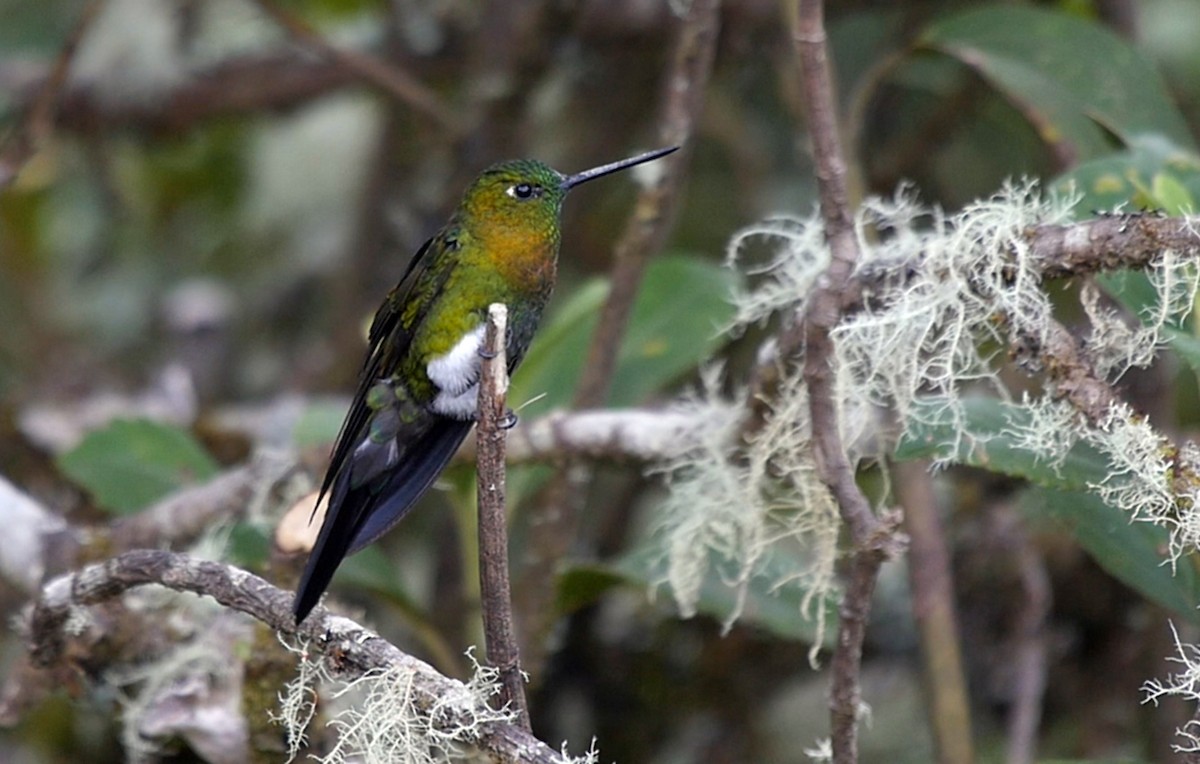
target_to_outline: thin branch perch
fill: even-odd
[[[500,303],[489,306],[478,400],[477,449],[478,533],[482,608],[488,663],[498,670],[501,684],[500,702],[515,712],[517,723],[526,730],[530,729],[530,720],[514,627],[509,576],[507,522],[505,495],[506,484],[505,447],[508,414],[506,408],[508,380],[505,344],[507,332],[507,308]]]

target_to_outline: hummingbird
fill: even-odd
[[[567,176],[534,159],[505,161],[488,167],[470,184],[448,222],[420,248],[375,315],[368,336],[369,347],[349,411],[336,438],[317,504],[327,496],[328,505],[319,535],[305,567],[292,608],[297,624],[304,620],[326,588],[344,557],[369,545],[401,520],[447,465],[474,424],[487,309],[491,303],[505,303],[510,316],[505,340],[508,371],[512,373],[525,355],[555,283],[563,202],[569,190],[587,181],[665,156],[680,147],[658,149]]]

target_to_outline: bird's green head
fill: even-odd
[[[530,236],[545,235],[557,230],[557,223],[566,191],[562,186],[562,175],[543,163],[532,160],[513,160],[494,164],[481,173],[466,191],[459,211],[472,227],[484,230],[493,229],[515,234],[526,230]]]
[[[460,205],[459,216],[473,229],[488,238],[493,236],[507,240],[510,245],[519,245],[524,238],[529,245],[558,243],[559,221],[563,200],[570,189],[592,179],[659,158],[676,150],[678,146],[649,152],[571,175],[565,175],[536,160],[512,160],[495,164],[483,171],[467,190]]]

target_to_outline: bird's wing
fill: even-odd
[[[457,259],[452,257],[433,258],[433,248],[454,247],[452,233],[442,232],[418,250],[401,280],[377,311],[369,333],[369,350],[351,406],[337,438],[319,498],[330,497],[326,515],[298,587],[293,609],[299,623],[317,602],[344,556],[370,543],[398,521],[441,472],[471,428],[473,422],[444,419],[427,412],[420,403],[399,397],[380,401],[390,388],[379,384],[396,373],[431,302],[437,298]]]
[[[353,486],[348,476],[338,480],[332,491],[327,515],[301,578],[293,606],[297,624],[306,617],[327,587],[343,558],[367,546],[401,520],[410,508],[440,474],[472,427],[474,422],[437,417],[424,435],[411,444],[394,468],[379,479],[363,485]]]
[[[391,290],[376,313],[368,334],[369,348],[349,410],[335,441],[328,470],[321,485],[320,498],[329,493],[337,476],[350,465],[351,456],[366,435],[372,408],[368,403],[368,395],[377,381],[394,373],[408,351],[420,319],[407,326],[403,321],[406,312],[421,317],[427,312],[422,305],[414,311],[409,310],[413,298],[429,303],[436,298],[452,268],[453,260],[445,258],[440,269],[431,272],[432,258],[429,253],[435,245],[452,246],[443,232],[425,242],[410,261],[404,274],[396,287]],[[428,278],[435,280],[431,288],[414,291],[414,286]]]

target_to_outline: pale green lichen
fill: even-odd
[[[321,655],[310,655],[306,645],[284,645],[300,657],[298,674],[280,696],[280,712],[272,718],[286,729],[291,762],[305,749],[305,732],[315,716],[318,688],[333,711],[327,724],[336,734],[332,748],[318,760],[325,764],[363,763],[368,764],[425,764],[477,760],[477,750],[470,744],[479,738],[482,726],[499,722],[510,723],[515,719],[512,710],[491,708],[488,701],[500,691],[498,670],[478,664],[471,650],[466,653],[474,668],[470,682],[456,683],[456,690],[442,695],[430,702],[416,693],[419,676],[415,670],[402,664],[347,680],[331,674]],[[573,759],[563,747],[562,764],[596,764],[598,757],[594,741],[591,750]]]
[[[1008,426],[1001,431],[1001,435],[1008,438],[1014,447],[1032,454],[1037,461],[1048,466],[1057,473],[1071,450],[1081,439],[1083,432],[1080,414],[1068,403],[1049,396],[1032,397],[1026,392],[1022,397],[1020,412],[1025,415],[1020,422],[1010,417]]]
[[[854,222],[863,257],[858,270],[868,288],[862,307],[833,329],[839,423],[849,455],[855,463],[880,456],[889,446],[880,412],[891,410],[899,422],[920,423],[914,402],[922,396],[921,418],[961,422],[957,437],[969,437],[962,395],[980,386],[1004,394],[990,359],[1004,330],[1016,329],[1038,338],[1045,336],[1051,309],[1023,234],[1031,224],[1066,221],[1071,200],[1043,199],[1032,184],[1014,185],[952,217],[921,205],[905,190],[892,199],[867,201]],[[834,597],[839,517],[835,503],[818,475],[811,448],[808,392],[798,364],[788,364],[762,424],[745,442],[740,442],[742,422],[732,413],[745,409],[743,401],[729,402],[716,393],[717,383],[709,379],[705,393],[691,403],[711,426],[698,448],[663,465],[670,491],[659,516],[659,531],[667,559],[665,576],[684,615],[695,613],[703,581],[714,565],[739,594],[725,624],[739,617],[750,580],[763,573],[772,554],[786,554],[801,563],[786,579],[804,589],[803,614],[823,626],[826,598]],[[831,259],[821,220],[816,214],[805,219],[773,219],[745,228],[733,237],[726,253],[729,263],[746,271],[752,280],[732,297],[737,313],[730,330],[736,333],[780,315],[786,323],[801,313]],[[1007,328],[999,326],[996,316],[1009,316]]]
[[[1170,662],[1179,664],[1180,670],[1163,680],[1155,679],[1145,682],[1141,689],[1144,695],[1143,702],[1157,704],[1160,699],[1171,696],[1179,697],[1191,702],[1200,702],[1200,647],[1182,641],[1173,623],[1171,627],[1177,655],[1166,658]],[[1200,753],[1200,721],[1191,720],[1175,730],[1179,742],[1172,743],[1172,749],[1181,753]]]
[[[943,444],[936,466],[948,464],[996,435],[972,431],[965,401],[979,394],[1009,400],[995,355],[1013,344],[1044,348],[1051,336],[1053,305],[1041,285],[1041,269],[1026,233],[1034,226],[1069,223],[1075,198],[1043,195],[1034,183],[1017,183],[952,215],[918,203],[905,188],[892,199],[868,199],[853,221],[861,255],[855,275],[864,287],[861,301],[832,331],[839,426],[850,459],[857,465],[888,452],[898,429],[950,431],[955,442]],[[831,497],[818,478],[810,446],[809,402],[799,363],[788,364],[762,426],[743,444],[742,423],[728,416],[745,402],[721,398],[713,381],[694,405],[711,425],[707,438],[691,453],[663,464],[671,492],[659,517],[669,583],[683,614],[694,614],[704,579],[714,565],[740,594],[726,624],[738,617],[749,580],[765,571],[764,563],[784,542],[800,549],[803,571],[792,577],[810,593],[804,615],[820,619],[823,610],[812,605],[833,593],[839,519]],[[1101,428],[1092,427],[1051,389],[1022,398],[1023,415],[1003,429],[1002,436],[1057,471],[1076,443],[1085,439],[1113,461],[1110,476],[1092,489],[1135,519],[1161,525],[1170,531],[1172,560],[1200,543],[1199,492],[1172,478],[1166,439],[1125,407],[1115,408]],[[821,220],[816,213],[805,219],[771,219],[740,230],[729,243],[727,261],[747,273],[749,283],[732,297],[737,312],[729,331],[739,334],[751,325],[798,320],[831,259]],[[1147,365],[1195,303],[1200,272],[1185,256],[1165,251],[1145,272],[1158,297],[1136,324],[1102,302],[1093,290],[1084,289],[1082,303],[1093,325],[1084,347],[1098,374],[1113,380],[1132,367]],[[1181,464],[1200,464],[1185,448]]]

